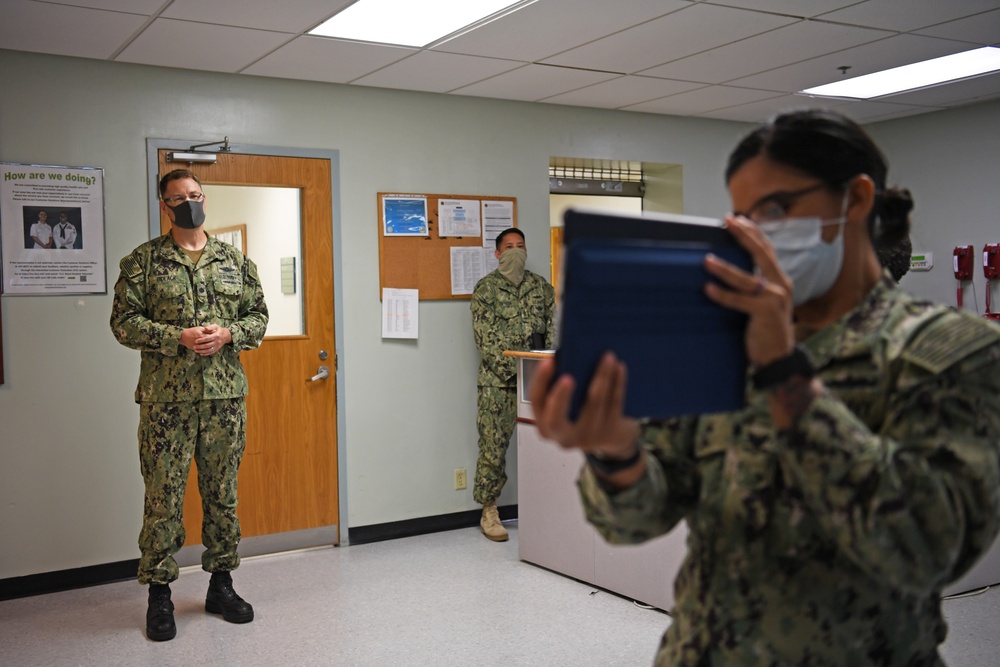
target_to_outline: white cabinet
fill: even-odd
[[[619,546],[607,544],[585,519],[576,483],[584,459],[578,451],[564,451],[557,445],[541,438],[532,422],[533,417],[526,390],[539,355],[530,357],[519,356],[518,417],[518,527],[519,557],[523,560],[666,611],[673,607],[673,581],[685,554],[686,527],[682,524],[668,535],[641,545]]]

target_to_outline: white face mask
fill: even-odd
[[[843,265],[844,246],[842,225],[846,222],[847,193],[845,193],[841,215],[833,219],[822,219],[818,217],[790,218],[759,223],[759,228],[765,233],[775,250],[779,265],[791,280],[793,305],[797,306],[827,293],[838,278]],[[840,225],[837,237],[830,244],[822,240],[822,227]]]

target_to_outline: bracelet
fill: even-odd
[[[808,379],[813,378],[816,373],[815,369],[808,355],[803,347],[796,345],[788,356],[770,363],[754,372],[752,376],[753,386],[758,390],[768,390],[784,383],[791,378],[796,376]]]
[[[589,452],[585,454],[586,459],[589,465],[597,472],[604,476],[610,476],[614,474],[633,467],[638,463],[642,455],[643,450],[641,446],[636,446],[635,452],[626,459],[620,459],[604,458]]]

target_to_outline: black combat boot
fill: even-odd
[[[169,584],[154,584],[149,584],[148,603],[146,622],[146,634],[149,639],[155,641],[165,641],[173,639],[176,634],[176,627],[174,619],[174,606],[171,600],[171,595]]]
[[[226,621],[233,623],[247,623],[253,620],[254,614],[252,606],[240,597],[234,590],[232,584],[232,578],[230,572],[214,572],[211,577],[206,599],[206,611],[210,613],[221,614]]]

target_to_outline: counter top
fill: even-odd
[[[545,359],[550,358],[555,355],[555,350],[535,350],[527,351],[505,350],[502,355],[506,356],[519,358],[540,359]]]

